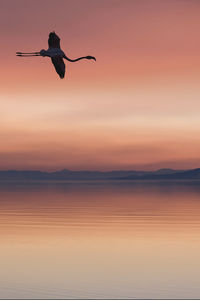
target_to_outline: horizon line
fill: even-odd
[[[25,171],[34,172],[39,172],[52,173],[65,171],[74,172],[99,172],[103,173],[116,172],[154,172],[164,170],[180,171],[195,170],[200,169],[200,167],[197,167],[193,168],[186,168],[182,169],[178,168],[179,169],[167,168],[162,168],[150,170],[144,170],[146,169],[141,170],[135,169],[120,169],[102,170],[95,169],[95,170],[86,169],[82,169],[74,170],[65,168],[63,169],[52,170],[52,171],[36,169],[0,169],[0,172],[7,172],[11,171],[20,172],[27,172]]]

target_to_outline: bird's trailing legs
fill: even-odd
[[[27,57],[34,56],[41,56],[40,53],[41,52],[34,52],[28,53],[20,52],[16,52],[16,55],[19,56]]]

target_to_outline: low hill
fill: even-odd
[[[5,181],[16,180],[38,180],[36,181],[45,180],[196,180],[200,179],[200,168],[196,168],[198,169],[184,170],[162,169],[154,171],[138,171],[132,170],[126,171],[122,170],[105,172],[97,171],[74,171],[66,169],[59,171],[53,172],[49,172],[30,170],[14,170],[0,171],[0,181],[7,180]]]

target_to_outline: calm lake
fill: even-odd
[[[116,182],[54,183],[47,182],[43,183],[0,183],[0,298],[111,298],[200,298],[200,183],[190,182],[191,183]]]

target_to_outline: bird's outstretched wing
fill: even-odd
[[[50,32],[49,36],[48,43],[49,48],[60,48],[60,39],[56,33],[54,32]]]
[[[58,57],[55,57],[51,58],[51,59],[56,71],[62,80],[64,78],[65,74],[65,64],[62,58],[57,56]]]

